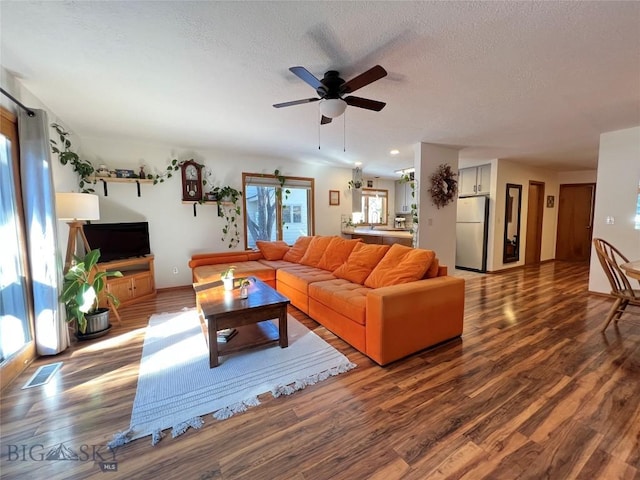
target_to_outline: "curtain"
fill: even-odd
[[[58,300],[59,294],[59,287],[62,283],[62,260],[58,249],[53,181],[49,145],[47,112],[40,110],[33,110],[36,116],[30,117],[23,111],[19,112],[18,128],[20,140],[20,168],[30,269],[32,277],[35,324],[35,334],[36,348],[39,355],[55,355],[69,346],[69,335],[62,308]]]

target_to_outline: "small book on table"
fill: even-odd
[[[217,342],[224,343],[228,342],[231,338],[237,334],[237,329],[233,328],[228,328],[221,330],[217,331]]]

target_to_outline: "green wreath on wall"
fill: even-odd
[[[430,187],[428,190],[434,203],[438,209],[445,206],[453,200],[457,193],[457,180],[454,178],[458,176],[452,169],[450,165],[445,164],[441,164],[435,172],[430,176]]]

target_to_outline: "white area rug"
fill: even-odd
[[[173,437],[180,435],[190,427],[200,428],[204,422],[201,417],[210,413],[217,419],[224,419],[259,404],[258,395],[269,391],[274,396],[286,395],[356,367],[347,358],[289,315],[288,328],[289,346],[283,349],[276,345],[248,350],[221,357],[220,366],[209,369],[209,352],[197,313],[194,309],[179,312],[159,314],[151,316],[144,341],[137,388],[129,430],[115,434],[109,446],[113,448],[151,434],[153,446],[164,436],[163,430],[171,428]]]

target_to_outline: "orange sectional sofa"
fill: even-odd
[[[464,293],[464,279],[447,276],[447,266],[440,265],[433,251],[413,248],[400,245],[374,245],[335,236],[302,237],[291,247],[282,242],[258,242],[258,251],[194,254],[189,263],[195,283],[220,280],[220,273],[231,265],[235,266],[235,277],[255,276],[271,286],[290,299],[292,304],[380,365],[385,365],[424,349],[461,335],[463,331]]]

